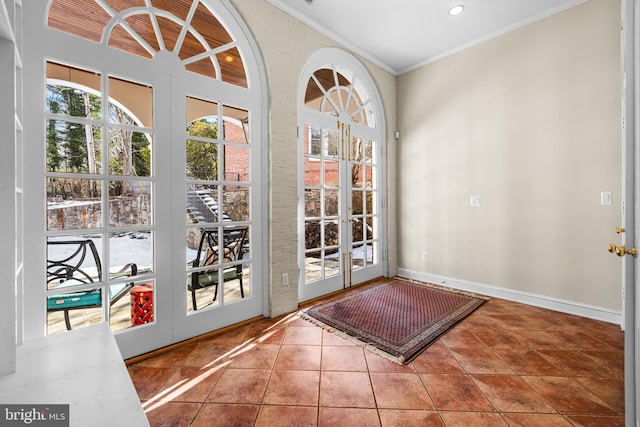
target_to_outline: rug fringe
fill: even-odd
[[[405,365],[405,358],[391,355],[368,343],[362,341],[354,337],[332,327],[310,316],[303,311],[300,311],[296,314],[301,318],[308,321],[321,328],[362,348],[383,358],[399,365]]]

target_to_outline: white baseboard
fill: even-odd
[[[500,287],[447,277],[398,268],[398,276],[446,286],[451,288],[516,302],[592,319],[614,324],[622,325],[622,313],[604,308],[551,297],[523,292]]]

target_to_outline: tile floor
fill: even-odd
[[[458,426],[624,426],[623,334],[618,326],[498,299],[491,299],[435,342],[409,365],[399,366],[349,343],[292,314],[274,319],[266,319],[131,365],[129,370],[151,426]]]

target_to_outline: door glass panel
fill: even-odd
[[[249,156],[250,152],[248,148],[233,146],[226,146],[224,150],[224,178],[226,181],[248,183],[250,179],[249,173],[247,166],[249,163]]]
[[[186,302],[187,312],[193,314],[200,310],[210,309],[251,296],[250,261],[248,254],[250,246],[249,233],[250,226],[245,224],[250,222],[251,177],[249,171],[250,151],[248,133],[249,114],[247,110],[228,106],[220,107],[216,102],[186,97],[187,118],[191,120],[186,127],[185,151],[186,155],[186,207],[188,227],[186,237]]]
[[[53,120],[49,119],[46,123],[47,129],[47,172],[90,174],[100,173],[101,169],[100,159],[101,145],[101,136],[100,127],[94,125],[62,120]]]
[[[224,141],[245,144],[247,144],[249,140],[247,135],[249,122],[249,116],[248,111],[241,109],[228,106],[223,106],[224,128]]]
[[[61,230],[98,228],[102,226],[101,181],[78,178],[48,178],[46,186],[47,190],[47,231]]]
[[[340,196],[339,190],[324,190],[325,198],[324,202],[325,208],[325,216],[330,217],[335,217],[339,215],[339,194]]]
[[[330,187],[335,187],[339,185],[339,162],[325,159],[323,160],[324,164],[324,180],[325,186]]]
[[[152,237],[153,218],[152,205],[152,129],[143,127],[152,125],[153,90],[150,86],[109,77],[107,81],[108,114],[102,114],[104,88],[99,74],[54,63],[47,63],[47,154],[45,175],[47,192],[47,232],[69,230],[69,235],[47,235],[47,318],[49,334],[104,321],[108,321],[115,331],[131,326],[130,295],[135,282],[143,271],[152,280],[153,241]],[[64,116],[79,117],[82,121],[63,119]],[[108,143],[102,144],[103,135],[107,135]],[[67,258],[62,261],[55,259],[66,254]],[[92,230],[89,236],[81,230]],[[124,179],[112,179],[119,175]]]
[[[250,206],[249,202],[250,198],[250,188],[247,186],[224,186],[223,190],[222,205],[223,210],[228,217],[233,221],[249,221]]]
[[[113,175],[147,177],[151,176],[151,143],[152,139],[150,134],[121,128],[109,128],[109,173]]]
[[[340,261],[340,252],[333,250],[335,251],[324,252],[326,255],[323,261],[323,278],[329,278],[337,276],[341,274]]]
[[[109,122],[125,125],[136,125],[147,127],[151,126],[153,115],[153,90],[150,86],[133,82],[111,76],[108,78],[109,94],[109,110],[108,114]]]
[[[153,232],[149,231],[124,231],[110,234],[109,243],[110,264],[109,275],[109,280],[115,280],[125,277],[153,273]]]
[[[319,217],[321,213],[321,197],[322,191],[318,189],[305,189],[305,217]]]

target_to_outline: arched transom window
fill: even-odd
[[[150,59],[165,52],[174,52],[187,70],[215,79],[243,87],[248,87],[247,77],[243,61],[235,41],[220,22],[201,1],[149,0],[53,0],[48,15],[48,27]]]

